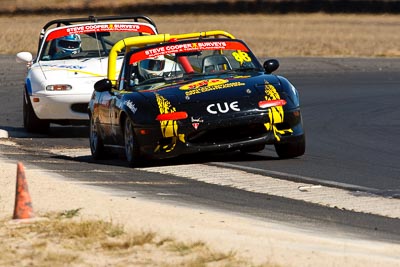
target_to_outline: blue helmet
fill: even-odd
[[[59,38],[55,40],[56,42],[55,46],[56,50],[56,55],[64,56],[74,54],[80,52],[81,46],[81,39],[79,35],[75,34],[70,35]]]

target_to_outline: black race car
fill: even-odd
[[[298,91],[285,77],[270,74],[280,66],[277,60],[266,60],[262,66],[245,43],[222,30],[174,35],[164,34],[127,38],[116,43],[110,53],[108,68],[108,78],[98,81],[89,104],[90,128],[90,146],[93,157],[99,159],[106,155],[106,147],[118,147],[124,149],[128,162],[132,165],[142,164],[147,159],[166,158],[189,153],[236,150],[247,152],[255,152],[263,150],[266,145],[274,145],[279,158],[291,158],[303,155],[305,151],[305,134],[300,109]],[[117,75],[116,64],[119,52],[128,47],[119,75]]]

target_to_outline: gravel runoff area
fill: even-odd
[[[196,241],[203,241],[211,248],[223,252],[235,251],[238,257],[242,257],[256,264],[268,263],[267,267],[276,265],[285,266],[399,266],[400,258],[400,245],[363,239],[355,236],[344,236],[340,233],[330,232],[320,232],[303,229],[297,229],[290,226],[269,221],[264,221],[216,211],[207,209],[195,208],[176,204],[155,202],[139,198],[127,197],[118,192],[99,188],[72,181],[65,177],[39,169],[33,165],[25,166],[25,171],[34,212],[37,216],[50,212],[62,212],[68,210],[81,209],[80,216],[84,219],[100,219],[123,225],[127,231],[138,229],[155,232],[159,235],[174,238],[178,240],[191,242]],[[0,218],[7,218],[11,221],[14,207],[17,163],[0,156]],[[4,139],[0,139],[1,144],[14,145],[11,141]],[[102,255],[98,255],[100,263]]]

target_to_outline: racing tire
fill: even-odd
[[[295,140],[291,140],[290,142],[282,143],[276,143],[274,144],[276,152],[280,158],[284,159],[293,158],[301,156],[305,153],[305,148],[306,144],[305,139],[305,135],[300,135],[302,136],[298,136]]]
[[[97,126],[94,120],[93,116],[90,116],[90,129],[89,140],[91,153],[93,158],[96,160],[105,158],[105,151],[103,141],[99,135]]]
[[[125,153],[126,159],[131,167],[137,167],[143,164],[140,153],[140,148],[137,142],[137,140],[134,131],[133,122],[128,118],[125,119],[124,130],[124,141]]]
[[[48,133],[50,125],[49,121],[45,120],[42,120],[37,117],[34,111],[28,95],[26,91],[27,90],[24,90],[23,101],[23,125],[26,131],[32,133]]]

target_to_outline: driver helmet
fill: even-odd
[[[165,60],[164,56],[159,56],[155,58],[151,58],[144,60],[140,61],[139,66],[139,71],[142,76],[146,79],[162,76],[165,65]]]
[[[55,57],[62,57],[66,56],[80,52],[81,46],[81,39],[79,35],[77,34],[72,34],[67,36],[66,36],[56,39],[55,49],[56,51]]]

